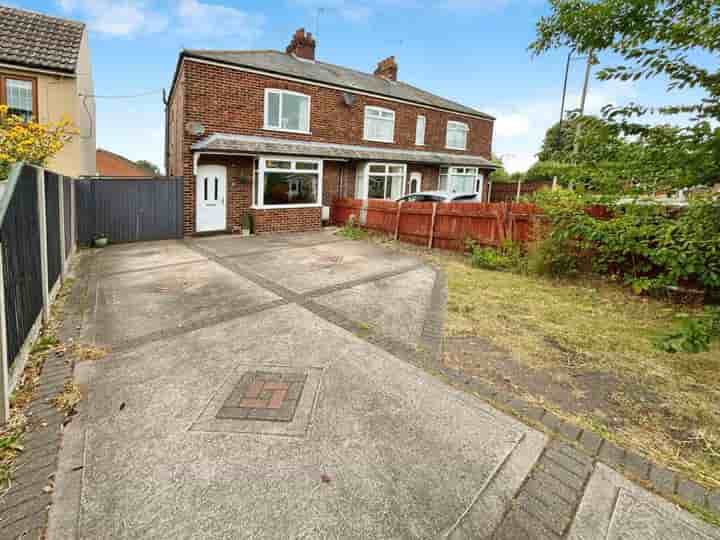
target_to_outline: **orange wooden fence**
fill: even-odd
[[[357,223],[368,229],[387,233],[402,241],[444,249],[464,250],[467,239],[472,239],[480,245],[498,246],[507,240],[523,243],[530,239],[535,219],[540,212],[536,207],[530,204],[500,203],[401,203],[382,200],[336,199],[331,210],[331,222],[340,225],[345,224],[352,215]]]

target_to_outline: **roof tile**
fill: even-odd
[[[53,17],[38,13],[8,7],[0,6],[0,62],[22,66],[49,69],[71,73],[75,72],[80,46],[85,25],[79,22]]]

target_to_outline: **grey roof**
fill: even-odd
[[[347,88],[395,98],[490,119],[495,119],[492,116],[461,104],[435,95],[400,81],[391,81],[366,73],[324,62],[301,60],[292,55],[283,52],[271,50],[247,51],[197,50],[186,49],[182,52],[185,56],[194,57],[296,77],[312,81],[341,86]]]
[[[237,152],[256,154],[271,154],[309,156],[327,158],[395,161],[441,165],[458,165],[475,166],[496,169],[496,165],[481,156],[452,154],[435,152],[381,148],[362,146],[288,140],[266,137],[248,136],[216,133],[193,144],[192,149],[196,151]]]
[[[83,23],[53,17],[38,13],[8,7],[0,6],[0,63],[11,64],[26,67],[47,69],[70,73],[75,72],[81,41],[85,26]]]

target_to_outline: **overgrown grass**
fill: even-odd
[[[482,336],[509,352],[530,369],[566,369],[569,375],[599,372],[611,373],[620,381],[642,388],[655,397],[651,406],[644,400],[645,392],[636,394],[619,389],[611,395],[624,412],[620,429],[601,411],[580,416],[562,413],[578,423],[606,434],[625,447],[637,449],[655,460],[691,474],[708,485],[720,487],[720,342],[713,342],[708,351],[695,354],[679,352],[672,355],[654,348],[653,341],[674,330],[679,318],[696,314],[691,309],[633,295],[626,290],[601,281],[560,281],[517,274],[476,269],[455,257],[437,256],[433,259],[447,270],[449,294],[446,333],[451,336]]]

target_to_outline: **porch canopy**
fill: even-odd
[[[225,134],[214,134],[192,145],[196,164],[200,154],[205,153],[258,155],[267,154],[314,157],[330,159],[351,159],[431,164],[441,166],[469,166],[495,170],[497,166],[481,156],[472,155],[373,147],[364,146],[288,140],[266,137]]]

